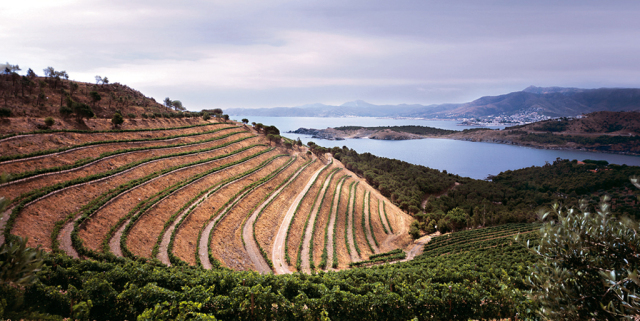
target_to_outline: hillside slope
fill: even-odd
[[[368,232],[380,235],[384,250],[403,248],[410,243],[408,232],[409,217],[362,180],[328,155],[313,155],[304,147],[286,148],[283,142],[271,143],[262,132],[241,123],[178,119],[172,125],[154,120],[136,120],[150,127],[126,130],[37,132],[0,139],[0,173],[10,181],[0,185],[0,195],[10,200],[10,206],[0,219],[4,239],[11,234],[27,238],[30,246],[78,257],[105,259],[120,257],[145,260],[157,259],[169,265],[198,265],[208,269],[222,266],[237,270],[257,270],[262,273],[288,273],[302,270],[296,262],[304,252],[305,271],[328,270],[329,266],[312,260],[322,254],[331,243],[344,245],[343,238],[329,239],[324,234],[330,229],[358,226],[359,212],[352,221],[339,220],[330,228],[315,222],[327,222],[330,213],[319,208],[329,208],[333,198],[318,191],[336,190],[338,179],[326,179],[335,173],[361,183],[356,209],[363,208],[362,195],[366,190],[376,202],[384,201],[396,233],[384,233],[378,224],[370,225]],[[286,262],[270,254],[277,249],[287,249]],[[348,268],[353,261],[340,255],[340,269]],[[358,237],[356,247],[368,248],[366,238]],[[358,261],[381,251],[377,247],[375,252],[364,252]],[[272,239],[278,230],[284,231],[281,240]],[[305,233],[308,237],[302,245],[301,240]],[[102,124],[99,119],[88,124]],[[274,270],[276,264],[284,269]]]

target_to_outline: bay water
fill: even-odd
[[[349,139],[338,141],[315,139],[308,135],[286,133],[302,127],[320,129],[343,126],[363,126],[367,127],[384,126],[419,125],[444,129],[459,130],[476,127],[457,125],[456,121],[412,119],[393,119],[364,117],[342,118],[300,117],[283,117],[231,116],[232,119],[239,120],[246,118],[253,122],[276,126],[283,136],[293,139],[299,138],[305,143],[311,141],[323,147],[346,146],[360,153],[368,152],[378,156],[392,158],[449,172],[457,175],[479,179],[484,179],[489,175],[496,175],[502,171],[518,169],[533,166],[542,166],[547,162],[551,163],[558,158],[584,160],[604,160],[614,164],[640,166],[640,156],[634,156],[566,150],[548,150],[502,144],[463,141],[447,139],[429,139],[394,141],[366,139]],[[502,129],[503,127],[490,127]]]

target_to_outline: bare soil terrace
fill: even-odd
[[[76,211],[96,197],[103,193],[129,181],[143,177],[165,168],[176,166],[206,159],[227,153],[234,149],[233,145],[203,153],[179,157],[174,157],[143,164],[127,171],[98,180],[73,186],[50,194],[27,205],[18,216],[11,233],[21,236],[29,236],[29,246],[42,245],[44,249],[51,250],[51,241],[49,237],[56,221],[64,219],[69,214]],[[251,144],[252,138],[239,143],[245,145]]]
[[[153,131],[127,132],[85,132],[77,133],[73,132],[43,133],[15,136],[0,140],[0,150],[3,150],[3,155],[11,155],[28,154],[37,151],[55,149],[74,146],[87,143],[116,140],[145,139],[166,137],[196,133],[202,133],[219,127],[219,123],[211,123],[211,126],[199,126],[188,128],[171,128]]]
[[[351,185],[354,181],[352,178],[348,178],[343,184],[340,196],[340,202],[336,219],[335,238],[335,243],[334,245],[338,259],[338,269],[343,269],[348,267],[348,265],[351,261],[344,235],[347,226],[346,223],[347,212],[349,200],[349,192]]]
[[[103,153],[120,151],[135,148],[144,148],[164,146],[180,144],[187,144],[205,140],[235,132],[247,131],[241,127],[227,126],[222,125],[210,128],[212,130],[227,129],[212,133],[200,134],[193,136],[182,137],[164,140],[160,140],[133,142],[112,143],[93,145],[75,148],[66,151],[45,155],[7,161],[0,163],[0,172],[9,173],[19,173],[36,169],[43,169],[68,165],[71,165],[78,161],[83,159],[99,157]]]
[[[207,123],[211,123],[214,121],[205,121],[199,118],[160,118],[146,119],[142,118],[134,119],[125,119],[124,123],[120,125],[120,129],[140,129],[157,128],[180,127]],[[110,130],[114,129],[110,119],[92,118],[83,120],[83,123],[78,123],[74,118],[59,118],[55,117],[55,124],[49,128],[52,130]],[[5,135],[9,134],[31,132],[39,130],[37,126],[44,124],[44,117],[40,118],[34,117],[13,117],[5,119],[0,130],[0,135]]]
[[[147,150],[128,153],[96,161],[79,168],[39,175],[8,183],[3,190],[7,198],[14,198],[26,192],[36,189],[75,179],[109,171],[126,165],[134,162],[177,153],[183,153],[192,152],[204,149],[213,148],[233,141],[252,136],[250,133],[239,131],[237,134],[202,144],[179,147]],[[226,134],[221,133],[215,136],[222,136]]]
[[[256,270],[249,255],[245,249],[242,239],[242,226],[247,217],[258,204],[272,191],[290,175],[298,170],[302,160],[298,160],[278,174],[272,179],[253,190],[229,211],[212,232],[213,236],[210,245],[211,253],[226,266],[235,270]]]
[[[339,179],[343,176],[343,171],[337,171],[331,180],[327,189],[325,198],[322,204],[320,204],[319,210],[317,215],[316,228],[314,231],[313,240],[313,262],[316,267],[320,264],[323,251],[326,246],[325,241],[325,228],[329,220],[331,212],[331,204]],[[328,266],[330,266],[332,262],[327,261]]]
[[[300,202],[301,203],[295,216],[293,217],[288,235],[288,249],[286,249],[290,259],[291,266],[295,266],[299,248],[304,232],[303,230],[316,195],[322,184],[327,174],[329,169],[325,169],[317,178],[316,182],[310,188],[305,196]],[[301,173],[301,178],[305,178],[303,186],[307,184],[312,174],[320,168],[326,166],[319,159],[305,170],[306,174],[304,177]]]
[[[255,230],[256,238],[261,247],[267,252],[267,257],[271,260],[273,260],[272,253],[269,249],[273,248],[274,239],[278,229],[282,223],[287,210],[291,205],[296,196],[304,187],[307,183],[302,176],[303,172],[300,177],[287,186],[273,202],[267,206],[262,214],[257,220],[255,226]],[[301,163],[307,159],[301,158]]]
[[[363,259],[373,254],[370,249],[367,243],[365,232],[362,225],[363,213],[364,198],[365,190],[362,183],[358,185],[356,191],[355,205],[353,215],[353,223],[355,228],[354,241],[357,242],[358,247],[360,250],[360,258]]]
[[[127,240],[127,245],[134,254],[141,257],[151,258],[153,248],[156,243],[165,222],[190,199],[197,194],[197,190],[193,190],[186,188],[184,192],[173,193],[157,203],[143,214],[130,231]],[[170,185],[197,175],[201,173],[232,162],[238,161],[248,156],[265,149],[267,147],[259,147],[261,148],[248,150],[223,160],[212,162],[204,166],[198,166],[184,171],[171,177],[165,177],[164,180]],[[208,176],[214,176],[213,174]]]
[[[258,146],[231,156],[185,169],[172,172],[167,175],[160,178],[154,179],[146,184],[137,187],[127,191],[119,196],[94,214],[87,222],[85,222],[79,232],[81,239],[85,242],[85,246],[93,250],[100,251],[102,242],[111,228],[117,223],[119,219],[127,215],[141,200],[145,200],[159,191],[181,180],[218,166],[242,159],[242,158],[256,153],[265,148]],[[243,141],[212,153],[207,153],[207,158],[213,157],[226,154],[225,149],[230,148],[234,150],[250,145],[256,141],[250,142]]]
[[[232,184],[227,185],[211,195],[198,206],[182,224],[176,234],[173,250],[173,253],[182,260],[190,264],[195,265],[198,245],[198,235],[202,226],[206,224],[212,215],[245,186],[263,178],[276,169],[289,161],[289,157],[280,157],[253,173],[238,180]]]

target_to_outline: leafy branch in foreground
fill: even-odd
[[[533,289],[529,297],[540,303],[539,314],[545,318],[557,320],[562,319],[582,319],[616,320],[623,317],[632,319],[640,313],[640,301],[638,294],[640,287],[638,276],[640,265],[640,239],[638,235],[639,226],[637,221],[627,217],[616,218],[611,213],[609,197],[605,195],[595,213],[589,212],[586,201],[581,202],[579,209],[567,209],[555,204],[550,212],[541,213],[542,220],[557,215],[557,220],[545,223],[540,231],[541,236],[540,245],[532,251],[543,259],[532,267],[527,282]],[[637,178],[631,178],[632,183],[640,189]]]

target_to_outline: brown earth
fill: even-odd
[[[145,139],[154,138],[160,138],[193,133],[202,133],[219,127],[218,123],[211,122],[211,126],[199,126],[190,128],[174,129],[169,128],[165,130],[134,132],[117,132],[95,133],[90,132],[82,133],[67,132],[57,133],[43,133],[11,137],[0,140],[0,148],[5,155],[26,154],[37,151],[56,149],[66,147],[71,147],[91,142],[96,142],[114,140]]]
[[[180,127],[214,122],[211,120],[207,122],[199,118],[163,118],[147,119],[139,118],[133,119],[125,118],[124,123],[118,129],[140,129]],[[113,124],[111,123],[111,119],[95,118],[84,119],[83,123],[79,123],[73,118],[66,119],[59,117],[53,117],[55,121],[54,125],[50,127],[50,130],[114,130]],[[11,117],[4,120],[0,129],[0,135],[28,133],[40,130],[37,125],[44,125],[44,117]]]
[[[213,236],[210,245],[211,253],[227,267],[237,270],[256,270],[249,255],[246,251],[242,241],[242,225],[247,217],[255,206],[259,205],[263,199],[290,175],[298,170],[298,166],[289,166],[272,179],[252,191],[232,208],[219,222],[212,232]]]
[[[36,169],[42,169],[67,165],[71,165],[79,160],[98,157],[102,154],[108,152],[114,152],[127,149],[152,147],[173,145],[178,144],[193,143],[210,138],[227,134],[246,130],[239,128],[232,129],[232,126],[206,127],[212,130],[223,128],[228,128],[214,133],[202,134],[195,136],[183,137],[157,141],[150,141],[119,143],[102,144],[83,147],[62,152],[16,160],[8,161],[0,163],[0,172],[9,173],[19,173]]]
[[[60,172],[49,173],[24,179],[11,182],[2,187],[7,191],[5,196],[11,198],[17,197],[24,193],[35,189],[54,185],[58,183],[109,171],[126,165],[130,163],[165,155],[174,154],[180,152],[193,152],[203,149],[210,148],[251,136],[249,132],[239,132],[238,134],[217,140],[201,144],[188,146],[163,149],[157,149],[128,153],[115,156],[111,158],[98,161],[79,168]],[[255,142],[255,139],[247,139]]]
[[[316,195],[321,186],[320,186],[326,175],[328,169],[325,169],[317,178],[316,182],[311,187],[308,191],[305,197],[301,200],[301,204],[291,222],[291,225],[288,236],[288,253],[290,260],[291,266],[295,267],[296,263],[299,246],[302,241],[302,237],[304,233],[303,229],[314,201]],[[319,160],[308,167],[305,171],[306,173],[304,186],[312,174],[321,167],[326,166]]]
[[[208,198],[210,194],[214,193],[218,189],[227,184],[231,184],[234,182],[222,182],[231,179],[235,180],[251,174],[245,174],[248,170],[256,167],[265,161],[278,154],[274,149],[273,151],[261,155],[241,163],[225,169],[218,173],[214,173],[201,180],[189,186],[189,189],[193,190],[193,185],[205,185],[189,194],[192,198],[203,191],[207,191],[197,199],[191,202],[189,206],[182,210],[182,212],[176,217],[174,221],[165,232],[162,238],[159,248],[158,259],[169,266],[170,264],[168,252],[172,234],[174,234],[175,229],[184,215],[187,215],[190,210],[198,206],[200,202]]]
[[[388,235],[384,232],[384,228],[380,219],[378,203],[380,200],[372,195],[371,194],[370,203],[371,227],[374,234],[375,238],[378,242],[378,245],[381,252],[387,252],[387,250],[381,246],[383,246],[383,241]]]
[[[350,185],[355,181],[351,178],[348,178],[343,184],[340,196],[340,201],[336,221],[335,236],[336,244],[334,244],[338,258],[338,269],[342,269],[347,268],[351,260],[347,247],[344,236],[346,228],[346,219],[349,200],[349,195]]]
[[[7,78],[8,90],[14,94],[5,97],[4,106],[10,109],[13,115],[32,116],[39,116],[44,117],[58,115],[60,106],[65,103],[64,98],[68,92],[74,101],[91,105],[94,112],[98,117],[111,117],[116,110],[120,110],[124,116],[130,113],[136,114],[139,118],[143,112],[173,113],[174,111],[157,102],[153,98],[147,97],[139,91],[117,82],[106,84],[97,84],[47,77],[29,77],[33,86],[22,86],[22,82],[16,82],[14,86]],[[93,103],[90,97],[91,90],[97,92],[101,97],[100,101]],[[37,96],[41,91],[44,95],[45,99],[38,101]],[[71,90],[71,83],[77,84],[77,90]],[[39,105],[35,106],[37,101]]]
[[[355,205],[353,215],[353,223],[355,228],[354,241],[358,243],[358,247],[360,250],[359,258],[363,259],[373,254],[367,243],[365,232],[362,225],[363,214],[363,209],[365,190],[363,184],[358,184],[356,192]]]
[[[206,176],[209,178],[190,185],[166,197],[157,203],[143,214],[130,230],[127,240],[127,245],[130,251],[137,255],[142,257],[151,258],[152,250],[156,243],[164,225],[167,220],[184,205],[202,190],[221,181],[226,175],[219,173]],[[257,149],[252,149],[230,158],[224,162],[213,162],[211,165],[195,167],[187,173],[181,174],[180,177],[166,177],[168,183],[174,184],[208,170],[228,163],[236,161],[265,149],[265,146]],[[238,168],[233,168],[232,172],[237,171],[234,175],[245,171],[248,169]]]
[[[341,169],[333,175],[326,193],[324,201],[320,206],[317,216],[316,228],[313,237],[313,261],[316,267],[320,264],[323,251],[326,246],[325,241],[325,228],[330,219],[331,209],[331,203],[339,180],[344,173]],[[327,261],[328,266],[330,266],[331,262]]]
[[[245,186],[263,178],[276,169],[289,161],[289,157],[280,157],[271,162],[264,167],[253,173],[240,179],[234,183],[226,185],[212,194],[195,209],[183,223],[178,230],[175,238],[173,252],[176,256],[192,265],[196,264],[197,243],[198,235],[202,226],[206,224],[212,215],[219,209],[233,196]],[[274,151],[269,156],[279,153]]]
[[[372,248],[374,253],[380,253],[380,251],[377,244],[373,237],[374,233],[372,228],[370,200],[370,192],[365,190],[364,202],[365,208],[364,215],[365,213],[364,221],[365,219],[365,234],[368,241]]]
[[[256,153],[265,148],[259,146],[231,156],[206,163],[172,172],[162,177],[154,179],[145,184],[136,187],[125,192],[97,212],[87,221],[83,225],[79,231],[79,235],[85,242],[85,246],[96,251],[100,251],[101,243],[111,227],[122,217],[123,217],[141,201],[146,199],[163,189],[182,180],[212,168],[217,167],[230,162],[236,161],[245,157]],[[222,149],[202,154],[204,154],[201,159],[209,158],[224,154],[251,144],[250,142],[241,142]],[[171,166],[188,163],[191,161],[186,160],[179,163],[172,163]],[[130,231],[134,236],[137,225]],[[133,236],[127,241],[131,242]],[[136,253],[133,249],[129,249],[133,252]],[[165,165],[163,168],[170,167]]]
[[[316,228],[318,228],[317,222],[317,217],[321,207],[322,207],[325,200],[323,196],[325,195],[333,176],[333,171],[334,167],[328,167],[318,178],[316,183],[319,187],[312,207],[309,212],[308,216],[306,229],[303,229],[301,239],[302,245],[299,253],[301,260],[301,271],[305,273],[310,273],[311,271],[310,257],[312,258],[311,248],[310,245]]]
[[[336,231],[339,206],[339,197],[340,197],[344,182],[347,178],[349,176],[343,173],[338,180],[336,185],[334,189],[334,193],[332,197],[333,202],[327,224],[327,244],[325,245],[327,250],[327,265],[324,270],[333,270],[333,250],[337,243],[333,241],[337,236],[337,229]]]
[[[261,216],[256,220],[255,228],[256,238],[262,249],[266,251],[269,259],[273,261],[271,248],[272,248],[277,231],[283,221],[288,208],[290,207],[299,191],[303,189],[307,182],[304,178],[308,179],[309,171],[305,169],[305,172],[301,173],[299,177],[281,192],[279,197],[278,197],[270,204],[265,209]],[[306,160],[300,159],[301,163],[297,164],[302,164]]]

